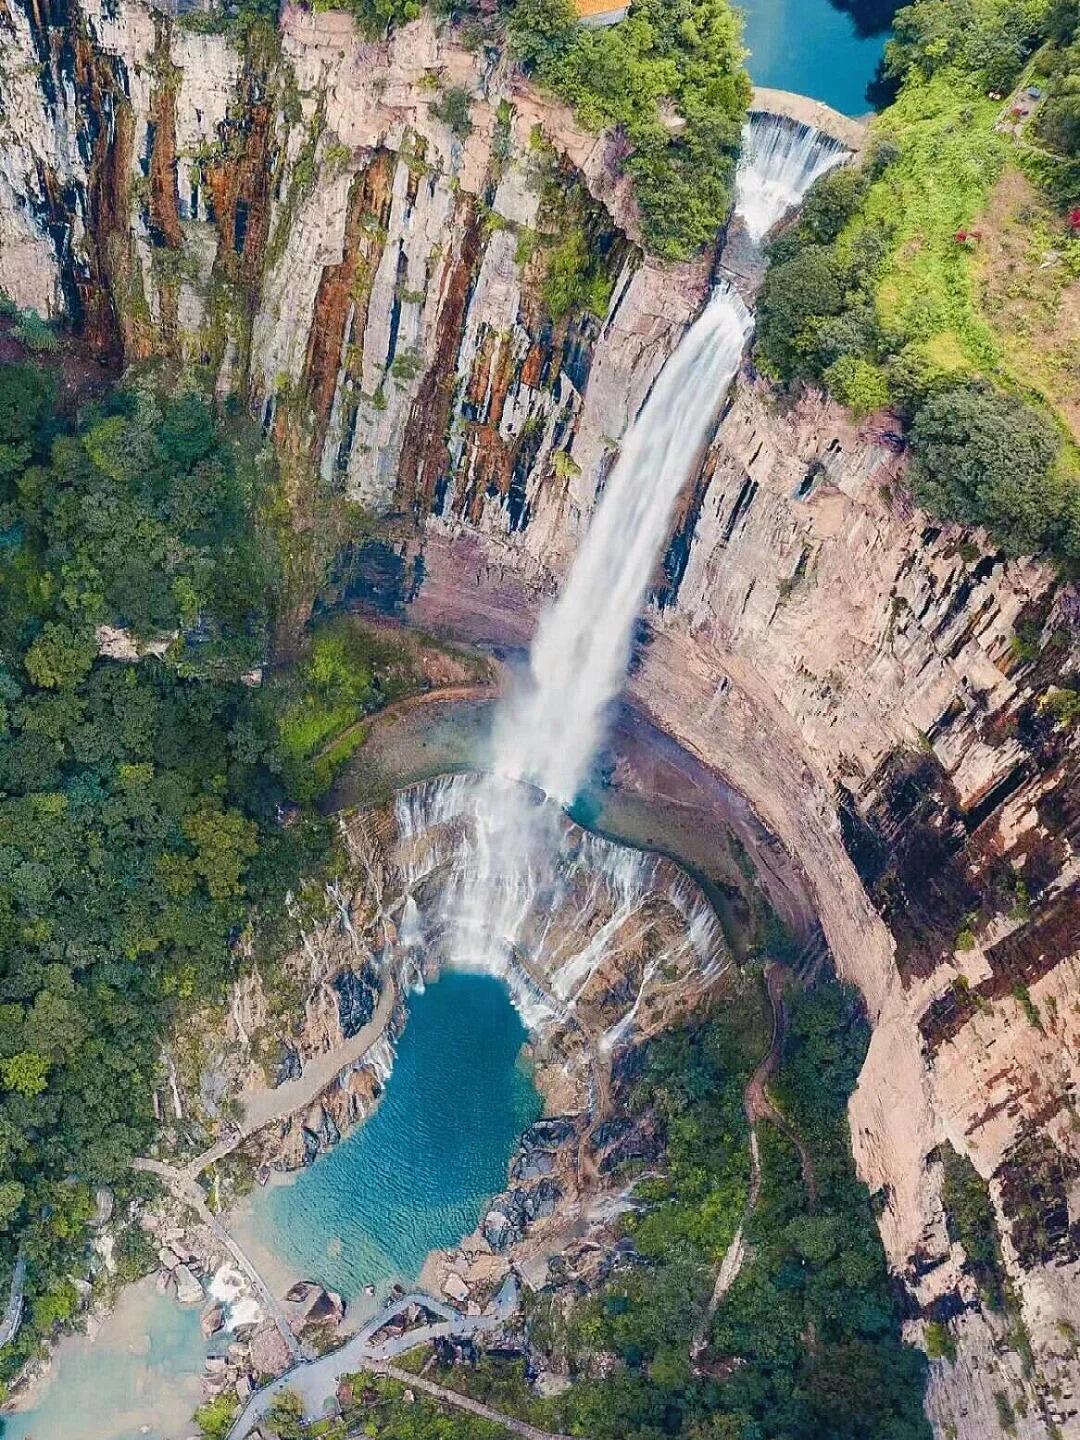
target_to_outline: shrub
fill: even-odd
[[[553,319],[558,320],[574,309],[586,309],[601,319],[605,315],[610,298],[611,283],[589,248],[586,238],[581,228],[572,228],[549,255],[542,293]]]
[[[956,1361],[957,1349],[955,1339],[947,1325],[940,1322],[931,1322],[927,1324],[926,1335],[926,1353],[931,1360],[940,1359],[946,1359],[951,1363]]]
[[[12,331],[15,338],[33,353],[37,354],[55,351],[58,347],[58,338],[50,325],[33,311],[27,311],[22,313]]]
[[[830,390],[852,410],[856,417],[862,417],[888,405],[889,393],[885,373],[877,366],[859,357],[848,355],[836,360],[824,373],[824,378]]]
[[[767,367],[784,380],[813,369],[816,350],[816,323],[821,317],[840,314],[844,303],[844,272],[835,254],[824,246],[809,246],[784,263],[769,269],[760,297],[757,325],[757,349]]]
[[[445,123],[458,138],[465,139],[471,133],[472,125],[470,112],[471,102],[469,93],[465,88],[456,86],[447,89],[435,104],[431,108],[434,115]]]

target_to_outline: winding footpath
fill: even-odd
[[[552,1434],[513,1417],[509,1416],[460,1393],[419,1376],[393,1366],[378,1367],[381,1372],[415,1390],[422,1391],[444,1404],[454,1407],[501,1426],[508,1432],[522,1437],[526,1440],[570,1440],[565,1436]],[[353,1432],[358,1438],[366,1432]]]
[[[273,1319],[295,1362],[302,1361],[311,1353],[298,1339],[291,1327],[280,1304],[245,1251],[210,1209],[202,1189],[189,1173],[155,1160],[140,1157],[132,1163],[134,1169],[153,1174],[163,1180],[174,1196],[193,1211],[199,1220],[229,1252],[238,1266],[247,1277],[269,1316]]]
[[[224,1137],[181,1168],[180,1173],[194,1181],[203,1171],[235,1150],[254,1134],[271,1124],[286,1120],[296,1113],[311,1106],[342,1072],[360,1064],[386,1032],[396,1004],[397,992],[392,978],[387,974],[375,1010],[370,1021],[351,1038],[332,1050],[312,1057],[305,1062],[301,1076],[274,1087],[266,1087],[241,1098],[245,1106],[244,1120]]]
[[[786,1036],[787,1014],[784,998],[785,971],[781,966],[769,961],[764,973],[772,1017],[772,1027],[769,1048],[749,1079],[744,1091],[744,1110],[749,1129],[749,1143],[751,1158],[751,1178],[746,1200],[737,1229],[721,1261],[707,1307],[695,1331],[691,1346],[692,1359],[696,1361],[705,1349],[712,1320],[724,1298],[739,1275],[747,1255],[746,1229],[759,1201],[762,1185],[762,1175],[757,1126],[761,1120],[768,1120],[790,1139],[799,1152],[803,1179],[811,1209],[816,1207],[818,1192],[812,1160],[804,1142],[769,1095],[767,1087],[779,1064]]]

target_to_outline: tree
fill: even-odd
[[[1049,416],[1022,400],[978,381],[949,388],[931,396],[917,413],[910,435],[916,496],[934,512],[966,524],[984,524],[1008,549],[1027,553],[1053,540],[1061,525],[1068,496],[1067,483],[1055,468],[1061,449],[1061,437]]]
[[[45,1089],[48,1082],[49,1061],[45,1057],[35,1052],[26,1051],[0,1062],[0,1075],[5,1089],[16,1092],[26,1098],[31,1098],[39,1094]]]
[[[815,327],[825,317],[839,314],[844,304],[844,272],[834,254],[826,247],[810,245],[785,262],[769,268],[759,304],[757,327],[757,350],[766,366],[784,380],[815,371]]]
[[[267,1420],[271,1428],[279,1440],[302,1440],[304,1409],[300,1398],[293,1390],[285,1389],[278,1393],[267,1415]]]
[[[221,999],[239,960],[233,947],[242,927],[265,924],[263,948],[288,942],[284,894],[322,864],[321,830],[303,818],[283,832],[276,819],[281,787],[267,760],[273,719],[239,676],[265,649],[277,565],[274,527],[259,522],[273,498],[274,470],[251,459],[254,443],[235,420],[225,433],[200,397],[163,395],[144,381],[104,397],[83,424],[47,414],[51,386],[23,367],[0,367],[0,445],[18,439],[13,475],[0,477],[0,656],[0,954],[0,1266],[28,1254],[27,1319],[17,1343],[0,1354],[0,1381],[19,1367],[44,1331],[70,1318],[79,1298],[65,1277],[83,1272],[95,1183],[131,1187],[130,1158],[148,1145],[155,1129],[153,1095],[163,1035],[182,1022],[190,1001]],[[122,664],[98,654],[94,626],[130,622],[153,634],[182,629],[163,656]]]

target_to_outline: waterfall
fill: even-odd
[[[410,892],[430,887],[419,924],[445,963],[504,976],[527,1024],[534,1028],[571,1011],[621,936],[649,929],[659,874],[648,858],[569,828],[561,808],[574,802],[603,737],[608,711],[623,685],[637,622],[680,495],[701,459],[752,328],[752,317],[737,292],[722,282],[669,358],[628,431],[561,593],[539,621],[524,685],[500,707],[495,726],[491,773],[414,789],[398,798],[397,824],[405,855],[403,872]],[[737,181],[737,210],[756,241],[797,201],[811,182],[846,154],[842,146],[816,131],[770,116],[756,116],[747,124]],[[700,895],[672,884],[664,898],[680,918],[682,933],[657,935],[658,952],[636,984],[635,999],[604,1035],[603,1048],[614,1047],[632,1027],[647,988],[658,974],[675,974],[691,955],[702,979],[718,973],[722,949],[716,921]]]
[[[634,627],[659,554],[667,536],[675,503],[708,439],[724,394],[736,371],[750,330],[750,315],[737,293],[721,284],[668,361],[629,430],[561,594],[542,619],[530,652],[530,688],[504,709],[496,730],[494,768],[499,775],[532,783],[563,805],[573,801],[602,737],[605,708],[620,689],[629,658]]]
[[[743,130],[743,141],[736,177],[736,209],[753,241],[759,242],[785,214],[797,206],[813,181],[847,158],[849,153],[842,143],[814,128],[784,116],[758,112],[751,115]]]

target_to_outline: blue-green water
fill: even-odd
[[[520,1056],[526,1033],[503,983],[487,976],[451,973],[410,1002],[410,1015],[381,1104],[361,1127],[292,1183],[255,1193],[234,1228],[266,1258],[268,1278],[279,1284],[299,1275],[319,1280],[353,1299],[370,1282],[383,1290],[391,1279],[416,1277],[429,1251],[454,1244],[474,1229],[489,1198],[506,1186],[508,1162],[518,1136],[539,1115],[542,1105]],[[34,1411],[7,1418],[2,1440],[176,1440],[193,1432],[190,1416],[200,1401],[200,1379],[207,1348],[200,1331],[198,1308],[183,1309],[148,1281],[126,1290],[95,1341],[76,1336],[61,1343],[48,1385]]]
[[[519,1134],[540,1114],[540,1100],[519,1057],[527,1034],[502,982],[483,975],[449,973],[410,1002],[410,1015],[381,1105],[350,1137],[287,1185],[269,1188],[252,1198],[242,1229],[295,1273],[317,1280],[353,1299],[371,1282],[381,1288],[392,1278],[415,1278],[430,1251],[454,1244],[474,1229],[489,1198],[506,1186],[508,1161]]]
[[[173,1440],[192,1433],[191,1414],[201,1400],[201,1380],[207,1347],[200,1328],[198,1308],[181,1308],[172,1297],[159,1294],[152,1279],[126,1290],[95,1340],[76,1335],[62,1341],[53,1360],[51,1376],[34,1410],[4,1418],[3,1440]]]
[[[864,115],[872,108],[866,97],[867,86],[874,78],[888,32],[871,35],[861,34],[851,13],[834,6],[829,0],[737,0],[745,15],[744,39],[750,52],[748,70],[755,84],[806,94],[852,116]]]

